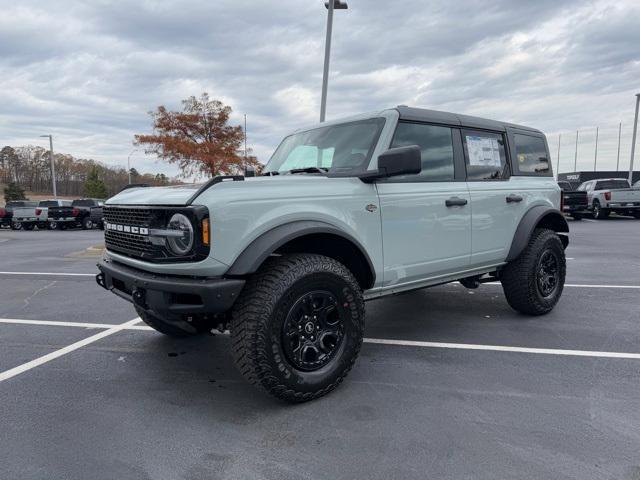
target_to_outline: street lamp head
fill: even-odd
[[[348,6],[346,2],[341,0],[333,0],[334,3],[333,8],[336,9],[348,9]],[[330,8],[329,7],[329,3],[328,1],[324,3],[326,9]]]
[[[50,135],[40,135],[40,137],[43,137],[48,138],[52,136]]]

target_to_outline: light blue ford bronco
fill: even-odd
[[[281,142],[260,176],[217,177],[202,185],[128,189],[109,199],[104,208],[106,256],[99,264],[98,284],[132,303],[143,321],[161,333],[172,336],[187,336],[216,329],[229,331],[236,364],[246,379],[278,398],[294,402],[310,400],[330,392],[345,378],[360,353],[365,324],[365,300],[455,281],[471,289],[486,281],[501,281],[508,304],[523,314],[540,315],[551,311],[561,296],[565,278],[565,249],[568,243],[568,226],[561,212],[561,192],[553,178],[546,136],[532,128],[456,114],[402,106],[297,130]]]

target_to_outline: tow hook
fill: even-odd
[[[134,303],[139,306],[144,308],[145,306],[145,294],[144,290],[140,289],[135,289],[132,293],[132,298]]]
[[[107,289],[105,279],[104,273],[100,272],[102,273],[97,274],[95,278],[98,285],[102,287],[103,288]]]

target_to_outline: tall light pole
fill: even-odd
[[[248,115],[244,114],[244,154],[245,164],[247,160],[247,116]]]
[[[326,36],[325,45],[324,65],[322,87],[320,114],[320,122],[324,122],[325,120],[328,80],[328,76],[330,59],[330,55],[332,31],[333,15],[334,9],[347,9],[348,7],[347,3],[341,0],[330,0],[324,4],[328,11]]]
[[[621,136],[621,130],[622,122],[620,122],[619,125],[618,145],[617,154],[617,162],[616,171],[620,170],[619,169],[620,152]]]
[[[635,150],[636,139],[638,122],[638,117],[640,102],[640,92],[636,96],[636,100],[635,115],[633,133],[632,138],[631,155],[629,171],[629,175],[628,179],[630,184],[633,184],[633,169]]]
[[[129,154],[127,158],[128,172],[128,182],[130,186],[132,182],[131,173],[130,158],[132,154],[138,151],[137,149],[133,149]]]
[[[595,147],[594,166],[594,172],[597,171],[597,161],[598,145],[598,141],[599,127],[596,127]]]
[[[50,160],[51,164],[52,182],[52,187],[53,195],[54,199],[57,199],[56,179],[55,174],[54,154],[53,149],[52,135],[50,134],[48,135],[42,135],[39,137],[47,137],[49,138],[50,146]]]
[[[578,147],[578,140],[579,132],[577,129],[576,134],[575,155],[574,158],[574,172],[578,171],[577,170],[577,165]]]
[[[556,179],[558,179],[559,175],[559,168],[560,156],[561,138],[561,134],[559,134],[558,141],[557,163],[556,175]]]

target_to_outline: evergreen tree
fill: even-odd
[[[86,197],[102,199],[107,198],[108,195],[106,186],[104,182],[99,178],[99,174],[98,169],[94,165],[89,172],[84,188],[84,193]]]
[[[4,194],[5,202],[8,202],[18,200],[26,200],[24,189],[14,182],[10,182],[4,189]]]

